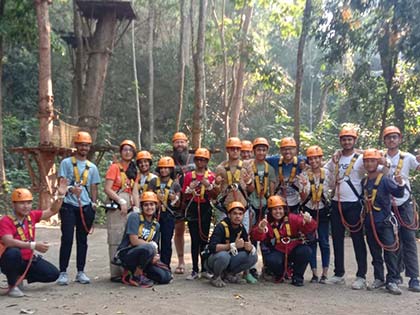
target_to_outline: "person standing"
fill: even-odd
[[[58,177],[67,179],[69,186],[62,206],[59,213],[61,220],[61,240],[59,258],[60,275],[57,281],[57,285],[67,285],[69,281],[67,270],[69,263],[73,243],[74,231],[76,231],[77,254],[77,273],[75,281],[84,284],[90,283],[90,279],[84,272],[88,247],[87,242],[87,237],[94,222],[98,192],[98,185],[100,182],[100,178],[98,170],[95,164],[88,160],[87,157],[91,147],[92,141],[90,134],[80,130],[75,136],[74,141],[76,148],[76,152],[74,156],[63,159],[59,168]]]
[[[414,209],[414,204],[411,193],[411,188],[409,179],[410,171],[420,171],[420,165],[415,156],[407,152],[400,151],[399,147],[402,141],[402,134],[398,127],[392,126],[384,128],[383,136],[385,145],[387,149],[385,158],[390,161],[390,176],[396,176],[401,175],[405,182],[404,195],[400,198],[392,197],[393,208],[400,225],[399,233],[401,244],[401,249],[399,252],[399,264],[405,266],[405,275],[410,278],[408,285],[411,292],[420,292],[419,278],[419,266],[416,239],[416,231],[418,228],[418,219]]]
[[[242,140],[241,143],[241,150],[240,157],[241,155],[241,160],[248,160],[252,158],[253,158],[253,144],[251,141],[247,140]]]

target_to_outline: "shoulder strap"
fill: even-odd
[[[224,228],[225,234],[226,244],[229,244],[230,242],[230,232],[228,224],[224,221],[221,221],[221,223]]]

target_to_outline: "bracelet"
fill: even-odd
[[[30,247],[31,250],[35,250],[36,244],[36,242],[35,241],[31,241],[30,243],[29,241]]]

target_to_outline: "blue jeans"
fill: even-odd
[[[322,268],[329,268],[330,256],[329,233],[329,221],[319,221],[317,231],[318,236],[310,245],[312,252],[310,259],[310,263],[311,269],[317,269],[317,244],[319,244],[320,250],[321,252]]]
[[[3,273],[6,275],[9,286],[13,286],[17,281],[19,277],[23,274],[27,266],[28,261],[22,259],[21,252],[19,248],[11,247],[6,249],[2,256],[0,260],[0,267]],[[26,276],[28,283],[36,282],[40,282],[47,283],[56,281],[59,275],[59,271],[54,265],[49,262],[45,260],[40,256],[34,256],[33,260]]]
[[[240,251],[237,256],[232,256],[228,251],[222,251],[217,253],[211,254],[207,261],[207,267],[216,277],[221,276],[225,272],[235,274],[249,269],[256,263],[258,258],[257,254],[253,255],[245,251]]]

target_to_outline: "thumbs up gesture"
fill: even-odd
[[[241,238],[242,231],[240,232],[239,232],[236,238],[235,243],[236,248],[239,249],[244,247],[244,242],[243,238]]]

